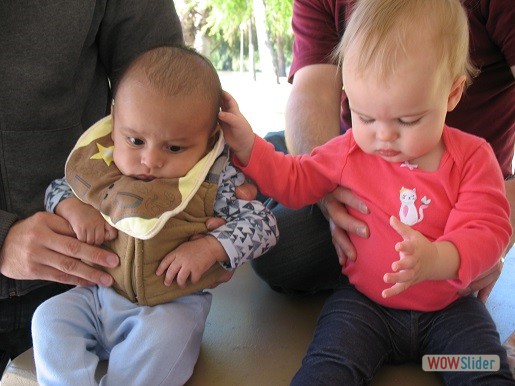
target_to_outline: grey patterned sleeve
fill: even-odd
[[[54,213],[56,207],[61,201],[65,199],[73,196],[73,193],[65,178],[63,178],[54,180],[47,188],[45,194],[45,203],[44,201],[46,211]]]
[[[275,216],[260,201],[247,201],[236,198],[235,193],[236,187],[245,181],[245,176],[228,161],[220,176],[218,191],[214,209],[216,216],[221,217],[228,221],[225,225],[209,233],[222,244],[231,261],[222,265],[228,269],[234,269],[246,262],[259,257],[273,247],[277,242],[279,235]]]

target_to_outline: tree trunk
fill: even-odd
[[[276,48],[277,58],[277,75],[280,77],[285,77],[286,75],[286,62],[284,50],[284,45],[283,41],[279,36],[276,40],[276,44],[277,50]]]
[[[254,81],[256,80],[256,72],[255,68],[254,49],[253,39],[252,28],[252,21],[253,20],[249,19],[248,24],[249,52],[249,71]]]
[[[278,83],[278,79],[274,68],[273,55],[273,49],[270,41],[270,37],[266,25],[265,5],[263,0],[253,0],[253,12],[255,21],[259,55],[261,71],[265,80],[272,80]]]

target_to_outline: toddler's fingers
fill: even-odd
[[[390,225],[405,241],[410,235],[411,230],[412,232],[412,228],[407,225],[403,223],[397,218],[395,216],[391,216],[390,219]]]
[[[406,290],[410,285],[406,283],[396,283],[391,287],[382,291],[382,298],[386,298],[397,295]]]

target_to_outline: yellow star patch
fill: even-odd
[[[99,152],[93,155],[90,159],[103,159],[107,166],[110,166],[111,162],[113,162],[113,152],[114,146],[105,147],[98,143],[97,142],[97,147],[99,151]]]

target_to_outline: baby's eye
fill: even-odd
[[[128,141],[132,144],[136,146],[140,146],[144,144],[144,141],[138,138],[132,137],[128,137]]]
[[[359,116],[360,121],[364,124],[371,124],[376,120],[367,117],[361,116]]]
[[[179,153],[183,151],[184,149],[182,147],[174,145],[172,145],[168,147],[169,151],[173,153]]]
[[[409,120],[398,119],[398,120],[401,125],[408,126],[412,126],[416,125],[420,122],[421,118],[419,118],[415,120]]]

